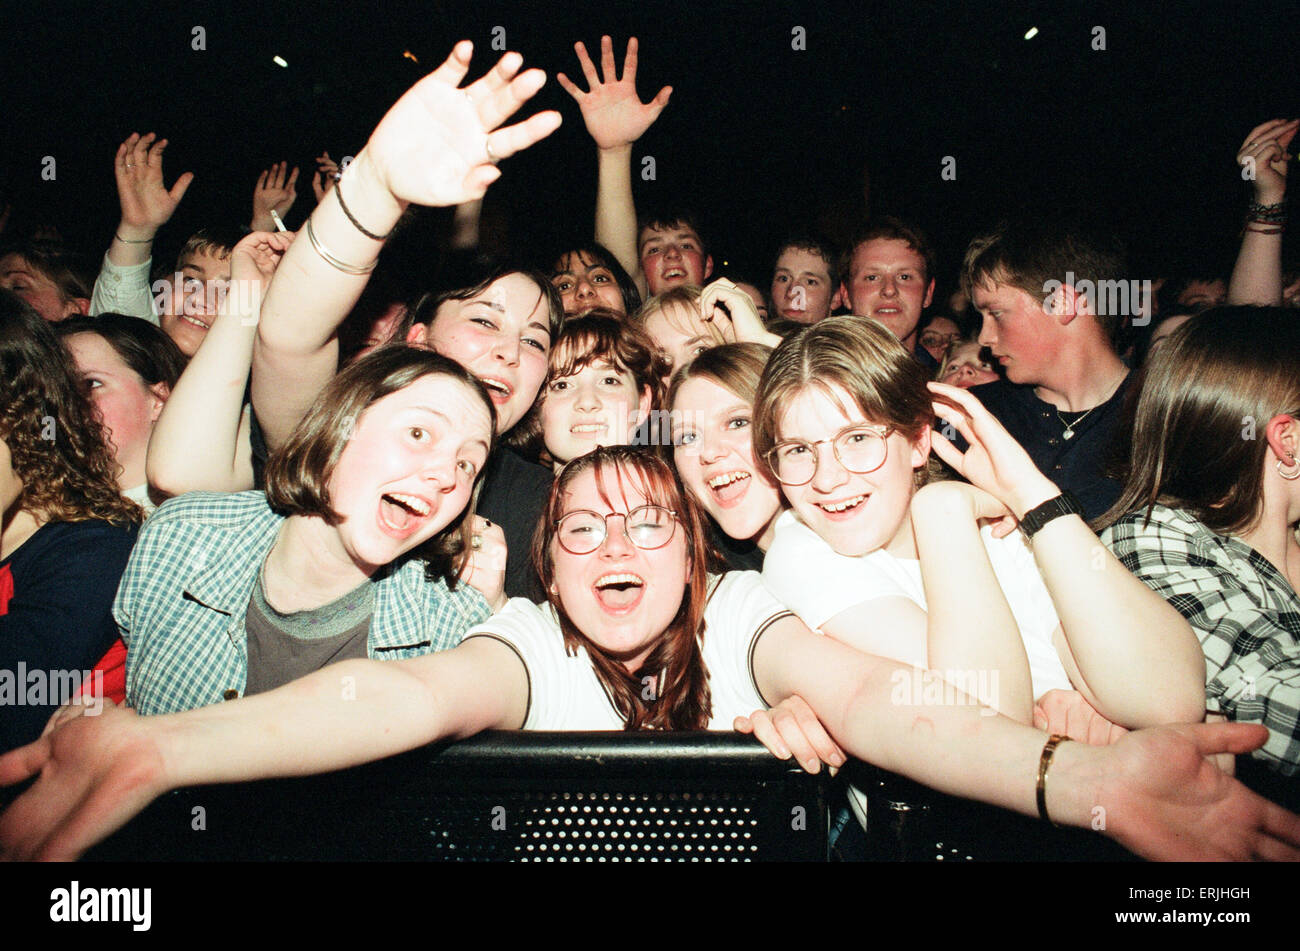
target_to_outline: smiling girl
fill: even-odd
[[[1019,721],[1030,722],[1034,700],[1049,690],[1074,688],[1108,719],[1127,727],[1204,718],[1203,661],[1189,625],[1110,556],[1064,496],[973,397],[958,388],[926,383],[926,374],[882,324],[864,318],[831,318],[788,339],[775,351],[765,371],[755,405],[755,453],[781,487],[792,509],[778,519],[764,566],[765,583],[808,624],[861,649],[939,671],[983,675],[982,699]],[[973,483],[926,483],[930,448]],[[963,454],[929,425],[937,410],[972,447]],[[1032,547],[1010,530],[1009,515],[1019,522]],[[980,523],[1000,519],[996,530]]]
[[[376,350],[340,374],[268,466],[266,493],[191,493],[162,506],[142,533],[122,580],[114,611],[127,650],[127,699],[142,714],[174,712],[269,689],[346,657],[401,658],[451,647],[469,626],[490,612],[481,593],[456,583],[471,550],[471,500],[492,443],[492,406],[481,384],[456,363],[426,351],[394,345]]]
[[[1062,824],[1087,825],[1098,805],[1107,810],[1106,834],[1148,857],[1295,857],[1300,818],[1272,807],[1203,761],[1203,754],[1262,743],[1263,728],[1230,723],[1136,732],[1105,748],[1072,743],[1044,752],[1042,734],[969,703],[924,709],[925,729],[917,729],[919,708],[891,700],[891,681],[905,668],[814,634],[767,595],[751,572],[708,578],[699,516],[664,462],[645,450],[599,449],[567,467],[556,482],[535,549],[551,602],[541,606],[517,599],[450,650],[392,663],[351,660],[264,695],[169,717],[137,717],[120,709],[70,720],[37,743],[0,759],[0,784],[42,774],[0,819],[0,842],[7,857],[71,858],[128,820],[158,794],[176,786],[318,772],[379,758],[444,738],[463,738],[486,729],[724,729],[737,714],[802,695],[847,751],[940,788],[1033,815],[1035,808]],[[1040,780],[1035,804],[1035,765],[1051,761],[1050,784]],[[355,688],[340,692],[340,677]]]

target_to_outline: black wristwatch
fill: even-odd
[[[1029,540],[1048,523],[1060,517],[1073,514],[1083,515],[1083,508],[1075,496],[1067,490],[1029,510],[1020,521],[1020,529]]]

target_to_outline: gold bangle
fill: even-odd
[[[1051,820],[1046,807],[1046,783],[1048,772],[1057,748],[1062,742],[1068,741],[1069,737],[1058,734],[1052,734],[1046,743],[1041,753],[1038,767],[1036,787],[1036,798],[1039,817],[1044,821],[1056,828],[1056,823]]]

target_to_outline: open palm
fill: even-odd
[[[557,81],[578,102],[587,129],[599,148],[606,149],[629,145],[639,139],[664,109],[672,92],[671,87],[665,86],[651,102],[642,104],[637,93],[635,83],[638,59],[636,37],[629,38],[621,80],[617,75],[611,37],[603,36],[601,42],[601,66],[603,78],[599,77],[583,43],[578,41],[574,46],[590,91],[584,92],[563,73],[557,74]]]
[[[430,206],[452,206],[481,197],[500,174],[494,163],[536,143],[561,125],[559,113],[552,111],[539,113],[518,124],[497,128],[542,87],[546,74],[534,68],[517,75],[523,59],[518,53],[506,53],[488,74],[464,89],[457,88],[468,72],[473,44],[461,40],[441,66],[406,92],[383,118],[368,142],[366,152],[391,192],[399,200]]]

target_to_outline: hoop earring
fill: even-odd
[[[1289,481],[1293,481],[1300,477],[1300,464],[1297,463],[1295,455],[1293,453],[1290,457],[1290,466],[1289,471],[1284,469],[1282,460],[1278,459],[1275,464],[1279,475],[1283,478]]]

